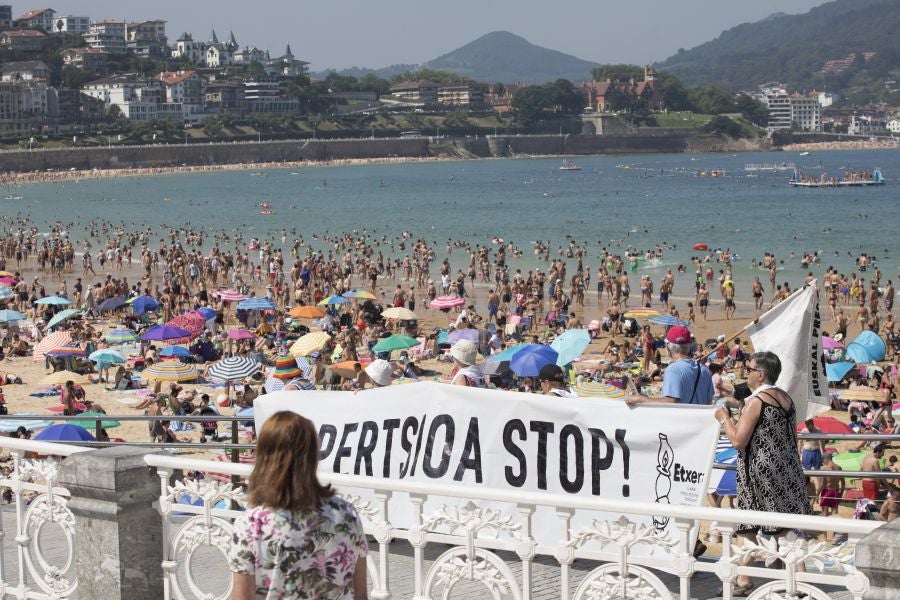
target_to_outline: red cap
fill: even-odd
[[[356,324],[356,328],[360,330],[365,329],[366,325],[364,320],[358,320]]]
[[[688,344],[691,340],[691,332],[687,327],[676,325],[669,329],[666,335],[666,340],[671,343],[678,344]]]

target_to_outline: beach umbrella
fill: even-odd
[[[294,306],[288,313],[289,316],[296,318],[320,318],[325,316],[325,312],[320,308],[316,306]]]
[[[648,321],[655,324],[668,327],[675,326],[689,327],[689,322],[671,315],[661,315],[654,317],[650,317]]]
[[[721,496],[735,496],[737,493],[736,471],[730,470],[723,470],[713,469],[713,476],[718,472],[723,473],[716,486],[716,493]],[[731,464],[737,464],[737,451],[732,447],[716,452],[715,459],[716,463],[733,465]]]
[[[272,393],[276,391],[280,391],[284,389],[285,382],[277,378],[273,375],[269,375],[266,380],[264,384],[264,388],[267,393]]]
[[[170,358],[174,357],[181,358],[188,358],[193,356],[189,349],[179,345],[175,345],[173,346],[169,346],[163,349],[159,353],[160,357]]]
[[[96,438],[88,432],[85,428],[75,425],[66,423],[64,424],[56,424],[48,427],[32,438],[37,441],[96,441]]]
[[[441,310],[448,310],[452,308],[464,305],[465,301],[462,297],[456,296],[446,295],[437,297],[428,304],[430,308]]]
[[[120,329],[115,329],[108,332],[104,335],[103,339],[109,343],[114,344],[123,344],[137,341],[139,338],[135,332],[129,329],[119,328]]]
[[[107,312],[118,309],[126,304],[126,298],[123,296],[114,296],[116,297],[109,298],[103,301],[97,308],[99,312]]]
[[[533,377],[538,375],[542,367],[551,364],[556,364],[558,353],[549,346],[541,344],[527,344],[526,347],[515,354],[510,361],[510,369],[520,377]]]
[[[5,433],[16,432],[20,426],[30,431],[41,429],[51,426],[53,422],[45,419],[41,419],[40,415],[36,415],[29,413],[13,413],[17,416],[32,416],[36,418],[29,420],[4,420],[0,419],[0,432]]]
[[[464,329],[457,329],[448,333],[444,341],[444,342],[452,345],[461,340],[467,340],[477,344],[480,336],[478,329],[466,328]]]
[[[396,334],[383,339],[373,346],[372,351],[375,352],[386,352],[404,349],[419,345],[420,341],[407,335]]]
[[[89,417],[93,417],[96,419],[100,419],[100,428],[109,429],[118,427],[122,424],[117,420],[107,419],[105,414],[97,412],[90,411],[81,413],[79,416]],[[96,427],[96,421],[91,422],[91,426]]]
[[[100,349],[95,351],[89,355],[89,359],[94,362],[112,364],[121,364],[127,362],[127,358],[119,352],[111,349],[106,348],[104,349]]]
[[[527,348],[528,344],[520,344],[511,346],[498,353],[491,355],[488,359],[489,362],[509,362],[515,354]]]
[[[254,332],[244,329],[239,329],[228,330],[227,337],[229,339],[236,340],[249,339],[253,339],[257,336]]]
[[[408,321],[413,320],[418,320],[418,316],[412,311],[404,307],[392,307],[383,311],[381,314],[383,318]]]
[[[373,293],[363,290],[351,290],[342,294],[343,297],[351,299],[376,299],[376,297]]]
[[[6,270],[2,270],[1,272],[0,270],[0,277],[9,277],[13,278],[17,275]]]
[[[269,299],[264,297],[252,297],[238,303],[236,308],[244,310],[270,310],[276,308],[276,304]]]
[[[72,344],[72,338],[69,332],[63,331],[53,333],[45,337],[33,347],[33,358],[35,362],[43,360],[47,352],[55,348]]]
[[[823,348],[827,350],[840,349],[844,347],[843,343],[831,337],[827,336],[822,337]]]
[[[165,325],[183,329],[188,332],[188,338],[193,339],[205,330],[206,324],[206,319],[200,314],[194,311],[191,311],[177,316],[168,321]]]
[[[625,312],[623,316],[627,318],[644,319],[655,317],[662,316],[660,312],[656,310],[649,308],[633,308]]]
[[[250,376],[258,372],[261,366],[260,363],[250,358],[241,356],[235,356],[220,360],[209,367],[207,373],[210,377],[228,382],[240,380]]]
[[[839,390],[839,398],[843,400],[854,401],[881,401],[884,397],[884,392],[868,388],[859,388],[855,389]]]
[[[254,418],[254,406],[250,406],[241,409],[235,413],[235,416],[244,418],[248,418],[250,419]]]
[[[849,434],[853,432],[849,425],[833,417],[827,416],[820,416],[812,419],[814,427],[822,433],[831,434]],[[799,432],[807,431],[806,422],[801,422],[796,425],[796,430]]]
[[[846,471],[862,471],[862,463],[867,455],[867,452],[851,450],[833,456],[833,462]],[[886,461],[884,456],[879,462],[882,469],[884,469]]]
[[[196,368],[193,364],[185,364],[178,361],[164,361],[147,368],[142,371],[141,376],[146,379],[157,381],[173,381],[178,382],[194,380],[198,378],[199,374]]]
[[[70,300],[57,296],[47,296],[36,301],[36,304],[51,305],[68,305],[72,303]]]
[[[4,286],[0,286],[0,300],[5,300],[13,298],[14,294],[13,290],[8,287]]]
[[[311,332],[297,339],[288,351],[292,357],[307,356],[313,352],[319,350],[330,341],[331,336],[324,332]]]
[[[331,295],[321,300],[318,304],[323,306],[326,305],[333,305],[347,303],[351,301],[343,296],[337,295]]]
[[[149,329],[141,335],[141,339],[147,341],[163,341],[190,337],[190,333],[183,328],[166,325],[158,325]]]
[[[853,368],[856,366],[854,362],[839,362],[837,363],[826,363],[825,368],[828,381],[833,382],[837,382],[843,379],[846,374]]]
[[[275,361],[275,369],[271,376],[282,381],[287,381],[301,376],[302,372],[298,366],[296,360],[291,356],[279,356]]]
[[[48,321],[47,326],[48,328],[52,328],[66,320],[82,313],[77,309],[66,309],[61,311],[55,315]]]
[[[10,309],[0,310],[0,321],[5,323],[18,321],[26,319],[26,316],[22,313],[18,311]]]
[[[90,383],[88,378],[80,374],[70,371],[64,370],[51,373],[40,380],[40,384],[46,386],[63,385],[68,381],[73,381],[74,384],[85,385]]]
[[[623,389],[617,387],[603,382],[598,382],[588,379],[578,382],[574,387],[574,391],[578,396],[585,397],[608,398],[624,398],[625,394]]]
[[[247,296],[235,290],[223,290],[221,291],[213,292],[213,296],[214,295],[220,298],[220,300],[228,302],[238,302],[243,300],[247,298]]]
[[[209,307],[198,307],[195,312],[203,317],[207,321],[216,318],[218,312],[213,309]]]
[[[558,354],[557,365],[562,366],[566,365],[573,361],[580,356],[590,344],[590,335],[586,329],[570,329],[556,337],[551,346]]]
[[[85,350],[78,346],[63,346],[54,348],[46,352],[46,356],[84,356],[87,354]]]
[[[7,286],[13,286],[17,284],[18,280],[13,277],[4,277],[0,278],[0,285]]]
[[[136,315],[141,315],[146,312],[151,311],[157,311],[160,307],[159,301],[152,297],[147,295],[140,295],[127,301]]]

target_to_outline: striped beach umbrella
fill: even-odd
[[[119,329],[114,329],[106,333],[103,337],[104,340],[112,344],[121,344],[134,342],[139,339],[138,335],[132,330],[123,328],[117,328]]]
[[[448,310],[452,308],[464,305],[465,301],[462,297],[449,295],[435,297],[436,298],[429,303],[430,308],[441,310]]]
[[[313,352],[319,350],[329,342],[331,337],[328,333],[322,332],[311,332],[297,339],[291,347],[289,352],[292,357],[308,356]]]
[[[146,379],[157,381],[170,381],[181,382],[194,380],[198,378],[199,374],[196,368],[193,364],[185,364],[178,361],[164,361],[147,368],[141,372],[141,376]]]
[[[213,292],[213,295],[217,296],[220,300],[228,302],[238,302],[246,299],[247,296],[235,290],[220,290],[222,291]]]
[[[282,391],[285,385],[285,381],[277,378],[273,375],[269,375],[265,381],[264,388],[267,393],[272,393],[276,391]]]
[[[84,356],[87,354],[85,350],[78,346],[63,346],[54,348],[46,352],[46,356]]]
[[[658,325],[662,325],[667,327],[676,326],[688,327],[691,325],[686,321],[671,315],[659,315],[661,316],[652,317],[647,320],[650,322]]]
[[[0,310],[0,321],[5,323],[18,321],[26,319],[26,315],[18,311],[9,309]]]
[[[61,311],[55,315],[48,321],[47,326],[48,328],[52,328],[58,325],[64,321],[68,319],[81,314],[81,311],[77,309],[66,309]]]
[[[322,309],[316,306],[294,306],[288,313],[289,316],[296,318],[310,318],[312,319],[324,317],[325,313]]]
[[[627,318],[644,319],[648,318],[661,316],[661,313],[659,311],[649,308],[633,308],[625,312],[623,316]]]
[[[238,303],[236,308],[244,310],[270,310],[276,308],[276,304],[269,299],[264,297],[252,297]]]
[[[12,289],[6,286],[0,286],[0,300],[5,300],[10,299],[14,297],[14,293]]]
[[[250,358],[241,356],[235,356],[220,360],[209,367],[207,374],[213,378],[228,382],[240,380],[250,376],[258,372],[261,366],[258,362]]]
[[[33,361],[38,362],[44,360],[46,353],[52,349],[72,344],[72,338],[69,332],[62,331],[53,333],[45,337],[33,347]]]
[[[37,300],[35,304],[50,305],[68,305],[72,303],[71,301],[65,298],[58,296],[48,296]]]
[[[839,390],[839,398],[843,400],[856,401],[878,401],[884,399],[884,392],[879,390],[863,388],[854,389]]]
[[[370,292],[363,290],[351,290],[342,294],[343,297],[351,299],[376,299],[376,296]]]
[[[302,371],[298,366],[296,360],[291,356],[279,356],[275,361],[275,369],[271,376],[282,381],[286,381],[302,376]]]
[[[48,386],[57,385],[63,385],[68,381],[73,381],[74,384],[85,385],[91,383],[88,378],[81,374],[66,370],[62,370],[50,374],[46,376],[40,381],[40,385]]]
[[[575,393],[579,396],[584,397],[611,398],[624,398],[625,394],[623,389],[617,387],[603,382],[597,382],[590,380],[585,380],[576,384],[574,388]]]
[[[381,313],[382,317],[389,319],[406,320],[418,320],[418,316],[412,311],[404,307],[392,307],[385,310]]]
[[[351,301],[349,299],[339,295],[330,295],[319,302],[318,304],[323,306],[328,305],[333,305],[347,303]]]

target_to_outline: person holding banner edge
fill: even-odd
[[[717,407],[715,415],[729,440],[738,453],[737,472],[737,509],[744,510],[810,515],[812,508],[806,492],[806,482],[797,448],[796,430],[794,426],[796,411],[792,398],[787,392],[774,386],[781,372],[781,361],[773,352],[758,352],[753,354],[748,362],[747,371],[748,384],[754,393],[746,401],[742,412],[736,424],[732,421],[727,407]],[[740,537],[752,540],[757,534],[780,536],[789,532],[781,528],[770,528],[739,524],[736,534]],[[746,595],[754,587],[748,576],[738,576],[734,593],[737,597]]]

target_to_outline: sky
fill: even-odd
[[[759,20],[775,12],[804,13],[825,0],[570,0],[562,4],[546,0],[457,0],[440,3],[433,0],[258,0],[251,2],[196,0],[156,0],[149,2],[114,0],[68,0],[39,5],[13,4],[14,16],[34,7],[51,7],[59,13],[102,19],[166,19],[170,44],[185,31],[204,41],[214,28],[222,42],[232,29],[240,46],[253,45],[270,50],[273,56],[281,55],[288,42],[296,58],[310,62],[311,71],[357,67],[379,68],[400,63],[422,64],[492,31],[505,30],[523,37],[532,43],[599,63],[645,63],[664,60],[681,48],[688,49],[718,36],[722,31],[742,23]]]

